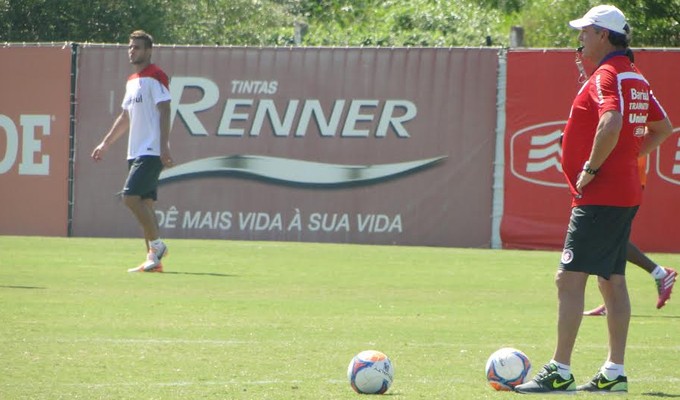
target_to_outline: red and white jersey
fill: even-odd
[[[127,158],[132,159],[145,155],[151,155],[160,156],[160,113],[156,105],[161,102],[171,100],[168,77],[161,69],[154,64],[150,64],[142,71],[129,76],[126,85],[126,92],[121,107],[128,112],[130,123],[128,143]]]
[[[607,57],[580,90],[573,102],[569,118],[564,131],[562,150],[562,168],[573,196],[572,206],[595,205],[630,207],[640,204],[642,195],[638,159],[647,121],[659,121],[665,118],[666,114],[654,96],[649,84],[645,78],[622,52],[616,52]],[[582,196],[578,196],[576,182],[585,162],[589,159],[600,117],[608,111],[617,111],[623,115],[623,123],[616,146],[599,169],[597,175],[583,190]]]

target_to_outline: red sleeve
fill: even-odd
[[[660,104],[650,89],[650,94],[651,94],[650,98],[648,114],[648,121],[659,121],[665,119],[667,115],[665,111]]]
[[[151,63],[150,65],[137,75],[138,76],[150,77],[160,82],[167,90],[169,87],[169,79],[165,72],[156,65]]]
[[[605,68],[601,68],[596,71],[593,88],[595,97],[596,104],[598,104],[598,114],[600,117],[605,113],[609,111],[615,111],[622,112],[621,107],[621,92],[620,92],[616,74]]]
[[[169,81],[168,77],[161,69],[157,69],[154,74],[154,78],[160,82],[165,88],[169,88]]]

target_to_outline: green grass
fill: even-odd
[[[112,239],[0,237],[0,399],[356,399],[346,380],[346,368],[352,356],[362,350],[377,349],[389,355],[395,366],[395,380],[387,398],[412,399],[509,399],[520,395],[495,392],[486,384],[483,368],[488,355],[503,345],[516,347],[528,354],[536,370],[551,357],[555,340],[556,297],[553,278],[559,253],[415,247],[339,245],[301,243],[169,240],[170,251],[163,274],[127,274],[126,269],[140,263],[144,253],[141,239]],[[633,310],[626,367],[630,382],[629,398],[680,397],[680,302],[676,299],[662,310],[655,310],[656,294],[652,279],[639,268],[628,267]],[[572,363],[573,371],[580,383],[587,381],[606,358],[605,318],[584,318]],[[595,306],[601,301],[593,279],[588,288],[587,306]],[[679,261],[676,255],[654,254],[659,263],[671,265]],[[580,394],[579,398],[602,398]]]

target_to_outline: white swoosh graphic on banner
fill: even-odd
[[[191,176],[207,176],[237,174],[242,174],[290,184],[303,185],[321,185],[328,186],[366,183],[370,181],[389,179],[399,175],[412,172],[425,167],[429,167],[446,158],[443,156],[420,160],[388,164],[372,165],[352,165],[330,164],[315,162],[274,157],[247,155],[228,156],[207,158],[192,161],[172,167],[163,171],[160,176],[159,183],[165,183],[172,180],[185,179]]]

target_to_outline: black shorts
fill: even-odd
[[[613,274],[625,275],[627,245],[628,243],[633,219],[639,207],[591,206],[573,207],[559,267],[567,271],[583,272],[593,275],[597,275],[607,279]]]
[[[123,195],[134,196],[139,196],[143,199],[148,199],[157,200],[157,192],[158,180],[163,167],[161,160],[159,156],[142,156],[128,160],[128,165],[129,171],[123,191]]]

